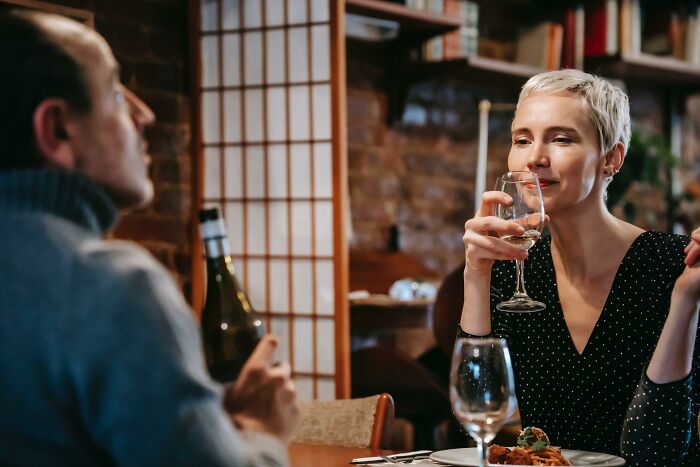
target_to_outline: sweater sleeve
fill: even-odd
[[[241,432],[235,428],[222,404],[222,388],[207,375],[197,329],[191,311],[168,273],[145,254],[131,250],[108,254],[102,263],[107,270],[106,279],[98,281],[95,289],[87,291],[81,304],[85,309],[86,321],[76,325],[66,361],[71,362],[67,377],[72,385],[78,412],[89,435],[115,465],[135,466],[261,466],[278,467],[287,465],[286,448],[276,438],[262,433]]]
[[[620,447],[623,456],[627,461],[629,467],[640,467],[652,465],[675,466],[681,465],[690,445],[691,439],[691,406],[693,383],[692,376],[671,383],[657,384],[648,379],[645,373],[642,377],[635,394],[629,406],[625,417]]]

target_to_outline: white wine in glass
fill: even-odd
[[[513,415],[517,405],[515,397],[513,370],[506,341],[502,339],[491,338],[487,339],[469,339],[461,338],[456,340],[451,363],[450,386],[450,399],[454,415],[470,435],[477,443],[481,467],[487,467],[487,447],[498,431]]]
[[[495,189],[504,192],[512,198],[512,204],[496,204],[495,215],[500,218],[520,224],[526,231],[520,236],[506,235],[501,238],[525,251],[529,250],[540,237],[544,224],[545,212],[538,177],[535,173],[514,171],[503,174],[497,181]],[[530,298],[525,288],[524,271],[524,260],[516,260],[516,291],[510,299],[497,305],[497,310],[509,312],[532,312],[541,311],[547,308],[545,304]]]

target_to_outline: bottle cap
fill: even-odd
[[[215,208],[203,209],[199,210],[198,216],[199,218],[199,222],[202,223],[212,220],[216,220],[222,218],[221,213],[219,207],[213,207]]]

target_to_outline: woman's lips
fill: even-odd
[[[539,182],[540,188],[545,188],[558,183],[557,181],[553,180],[543,179],[539,179]]]

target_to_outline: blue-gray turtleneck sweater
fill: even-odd
[[[236,431],[222,407],[220,387],[208,377],[204,366],[197,329],[189,308],[168,273],[146,252],[128,242],[102,240],[102,234],[114,223],[118,209],[102,188],[83,177],[57,170],[19,170],[0,172],[0,464],[4,466],[220,466],[285,465],[286,451],[277,439],[261,433]]]

